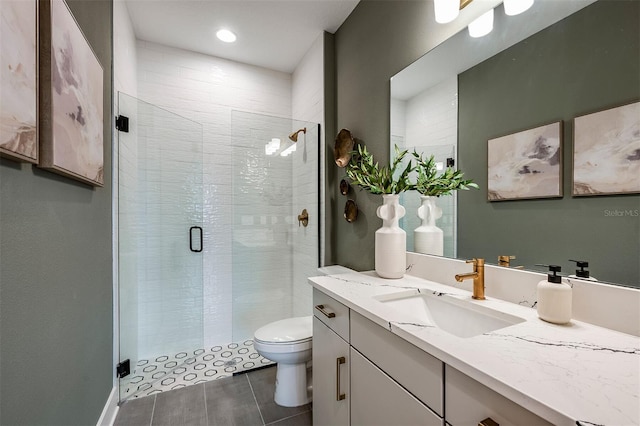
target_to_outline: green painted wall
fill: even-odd
[[[111,136],[112,0],[68,0],[69,5],[104,68],[104,129],[105,187],[96,189],[29,165],[0,159],[0,425],[95,425],[113,386],[112,355],[112,319],[111,156]]]
[[[427,1],[379,0],[362,0],[335,34],[336,90],[336,128],[327,128],[327,133],[335,136],[342,127],[351,130],[355,138],[366,144],[367,148],[381,164],[387,163],[389,158],[390,118],[390,88],[389,79],[398,72],[468,24],[461,18],[448,25],[437,24],[434,19],[433,3]],[[327,227],[326,231],[327,251],[326,264],[339,264],[358,270],[369,270],[374,268],[374,233],[383,223],[376,215],[376,209],[382,202],[382,197],[352,188],[348,198],[340,194],[339,183],[345,176],[344,170],[337,167],[333,161],[333,141],[327,144],[328,165],[326,197]],[[344,206],[349,197],[355,200],[359,208],[358,220],[350,225],[343,217]]]
[[[583,197],[571,197],[573,117],[640,100],[640,2],[636,0],[606,0],[592,5],[467,71],[459,75],[459,156],[461,169],[484,189],[460,194],[458,213],[459,256],[464,257],[483,257],[496,261],[498,255],[516,255],[515,264],[533,268],[535,263],[560,264],[565,272],[572,272],[576,269],[568,259],[582,259],[590,261],[590,270],[595,277],[619,283],[640,286],[640,217],[635,214],[619,216],[607,215],[606,211],[640,211],[639,195]],[[560,120],[564,121],[563,168],[564,198],[492,202],[487,202],[487,140]]]

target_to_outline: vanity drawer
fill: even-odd
[[[490,418],[502,426],[520,425],[525,426],[553,425],[515,403],[455,369],[447,365],[445,369],[446,415],[446,421],[452,426],[477,426],[483,419]]]
[[[321,321],[346,341],[349,342],[349,308],[329,296],[314,288],[313,293],[314,316]]]
[[[418,425],[425,426],[441,426],[443,420],[358,352],[351,347],[351,424],[355,426],[414,426]],[[314,413],[316,408],[314,404]]]
[[[351,345],[366,356],[370,360],[440,416],[443,416],[443,363],[439,360],[354,311],[351,312]]]

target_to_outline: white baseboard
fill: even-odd
[[[104,407],[101,415],[97,423],[97,426],[111,426],[114,424],[116,416],[118,412],[118,390],[117,386],[114,386]]]

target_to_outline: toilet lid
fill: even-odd
[[[254,335],[254,339],[262,342],[279,343],[289,343],[304,340],[312,339],[312,316],[306,317],[300,317],[290,318],[273,322],[262,327],[257,330]]]

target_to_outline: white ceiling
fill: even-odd
[[[304,55],[324,30],[334,34],[360,0],[126,0],[135,33],[138,39],[157,43],[289,73],[293,72]],[[233,31],[239,37],[235,43],[227,44],[215,38],[216,31],[223,27]]]

